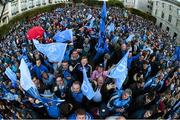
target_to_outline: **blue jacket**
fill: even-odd
[[[162,80],[160,80],[157,84],[156,79],[157,81],[157,76],[156,76],[152,78],[151,78],[146,82],[144,86],[144,90],[146,90],[153,89],[153,88],[157,90],[160,90],[162,88],[164,81]]]
[[[122,95],[123,91],[121,90],[117,92],[113,95],[108,103],[107,107],[111,110],[109,111],[115,111],[115,109],[121,108],[125,108],[126,110],[127,106],[128,108],[131,100],[131,97],[130,97],[127,99],[122,99]]]
[[[141,54],[137,54],[139,55],[133,56],[130,58],[128,58],[127,65],[129,71],[131,68],[131,66],[132,62],[138,59],[139,59],[140,55]]]
[[[84,97],[82,92],[76,93],[72,92],[71,94],[74,100],[75,101],[79,103],[81,103],[83,101],[83,97]]]
[[[75,113],[71,115],[68,117],[68,120],[76,120],[77,115]],[[93,118],[90,114],[86,112],[86,120],[93,120]]]
[[[121,98],[123,93],[122,89],[121,91],[118,91],[118,95],[119,97],[114,100],[113,105],[115,108],[125,108],[129,107],[130,100],[131,100],[129,96],[129,98],[124,100],[124,99]]]
[[[40,78],[41,80],[41,74],[43,71],[48,72],[47,66],[46,68],[45,66],[41,64],[39,67],[35,65],[33,68],[33,70],[37,76],[39,80]]]

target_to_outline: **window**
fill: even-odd
[[[156,6],[158,6],[158,1],[156,1]]]
[[[171,22],[172,20],[172,15],[169,15],[168,21]]]
[[[176,25],[177,29],[179,25],[180,28],[180,20],[177,20]]]
[[[164,8],[164,3],[162,3],[162,7]]]
[[[2,20],[3,24],[4,23],[6,22],[6,18],[5,16]]]
[[[177,14],[180,15],[180,9],[177,9]]]
[[[162,11],[161,18],[164,18],[164,13]]]
[[[169,27],[167,27],[166,30],[169,31]]]
[[[36,6],[40,6],[41,5],[41,1],[40,0],[36,0]]]
[[[173,38],[174,40],[177,36],[177,33],[174,32]]]
[[[172,6],[170,4],[169,6],[169,10],[172,10]]]
[[[155,11],[155,15],[157,15],[157,8]]]
[[[29,8],[33,8],[34,6],[33,0],[29,0],[28,2],[29,4]]]

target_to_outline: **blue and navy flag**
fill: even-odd
[[[97,52],[98,52],[98,48],[104,48],[104,53],[105,51],[105,46],[107,46],[105,41],[106,39],[106,35],[105,28],[106,30],[105,24],[107,15],[106,10],[106,3],[107,2],[103,1],[103,5],[102,9],[101,13],[102,11],[101,15],[100,26],[100,34],[98,42],[97,47],[96,46],[97,50],[96,48]]]
[[[37,40],[33,40],[35,46],[37,50],[44,54],[46,56],[47,56],[49,61],[52,62],[61,62],[63,60],[67,45],[66,43],[56,43],[44,44],[40,44]]]
[[[180,61],[180,46],[176,46],[176,48],[174,54],[174,59],[178,61]]]
[[[61,43],[69,41],[72,41],[73,39],[73,33],[72,29],[67,29],[69,30],[59,31],[54,35],[53,39],[57,42],[61,42]]]
[[[110,33],[115,31],[115,25],[112,21],[109,26],[108,24],[108,26],[107,28],[109,35]]]
[[[20,81],[20,86],[29,94],[33,97],[39,99],[40,99],[40,96],[38,91],[36,87],[31,78],[31,75],[28,67],[24,60],[25,59],[21,59],[20,68],[19,66],[21,76]]]
[[[17,87],[17,77],[15,73],[8,67],[7,69],[6,67],[5,73],[11,81],[12,82],[12,86],[15,88]]]
[[[119,62],[116,66],[109,71],[108,77],[116,79],[116,81],[115,82],[118,89],[121,89],[122,85],[126,78],[128,74],[127,62],[128,58],[129,50],[125,55]]]
[[[83,94],[90,100],[95,96],[95,93],[90,82],[89,81],[86,73],[86,69],[84,67],[83,69],[83,82],[81,88]]]

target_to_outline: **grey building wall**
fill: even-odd
[[[177,43],[179,43],[180,45],[180,3],[179,3],[176,1],[170,0],[172,1],[164,0],[154,0],[153,2],[153,6],[152,15],[157,18],[156,26],[157,25],[159,26],[164,30],[170,31],[169,32],[172,38],[175,37],[177,38]]]

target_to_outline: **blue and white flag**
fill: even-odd
[[[44,44],[40,44],[37,40],[33,40],[35,46],[38,51],[39,51],[48,57],[48,60],[51,62],[61,62],[63,60],[67,45],[66,43],[56,43]]]
[[[109,24],[107,28],[109,35],[110,33],[115,31],[115,27],[114,23],[111,22],[110,26]]]
[[[17,77],[15,73],[8,67],[8,69],[7,67],[5,73],[11,81],[12,83],[12,85],[15,89],[17,86]]]
[[[88,79],[85,68],[83,68],[83,82],[81,88],[83,94],[90,100],[95,96],[95,93],[93,89],[91,84]]]
[[[93,17],[92,16],[90,13],[87,18],[87,20],[89,20]]]
[[[125,39],[126,43],[127,43],[132,41],[135,35],[134,34],[130,34],[126,40]]]
[[[1,83],[0,88],[2,91],[1,92],[2,96],[1,94],[0,99],[8,100],[11,101],[18,100],[18,95],[14,93],[13,93],[9,90],[8,90],[4,84],[2,84]]]
[[[54,35],[53,39],[57,42],[62,42],[60,43],[64,42],[71,41],[73,40],[73,33],[72,29],[67,29],[69,30],[59,31]]]
[[[88,26],[84,26],[87,27],[89,29],[93,27],[95,18],[93,16],[93,19],[92,17]]]
[[[116,81],[115,82],[118,89],[121,89],[122,85],[126,78],[128,74],[127,62],[128,58],[129,50],[125,55],[119,62],[116,66],[109,71],[109,73],[108,77],[116,79]]]
[[[20,81],[20,86],[28,93],[33,97],[39,99],[40,99],[40,96],[38,91],[36,87],[31,78],[31,75],[28,67],[24,60],[25,59],[21,59],[21,62],[19,67],[21,76]]]

